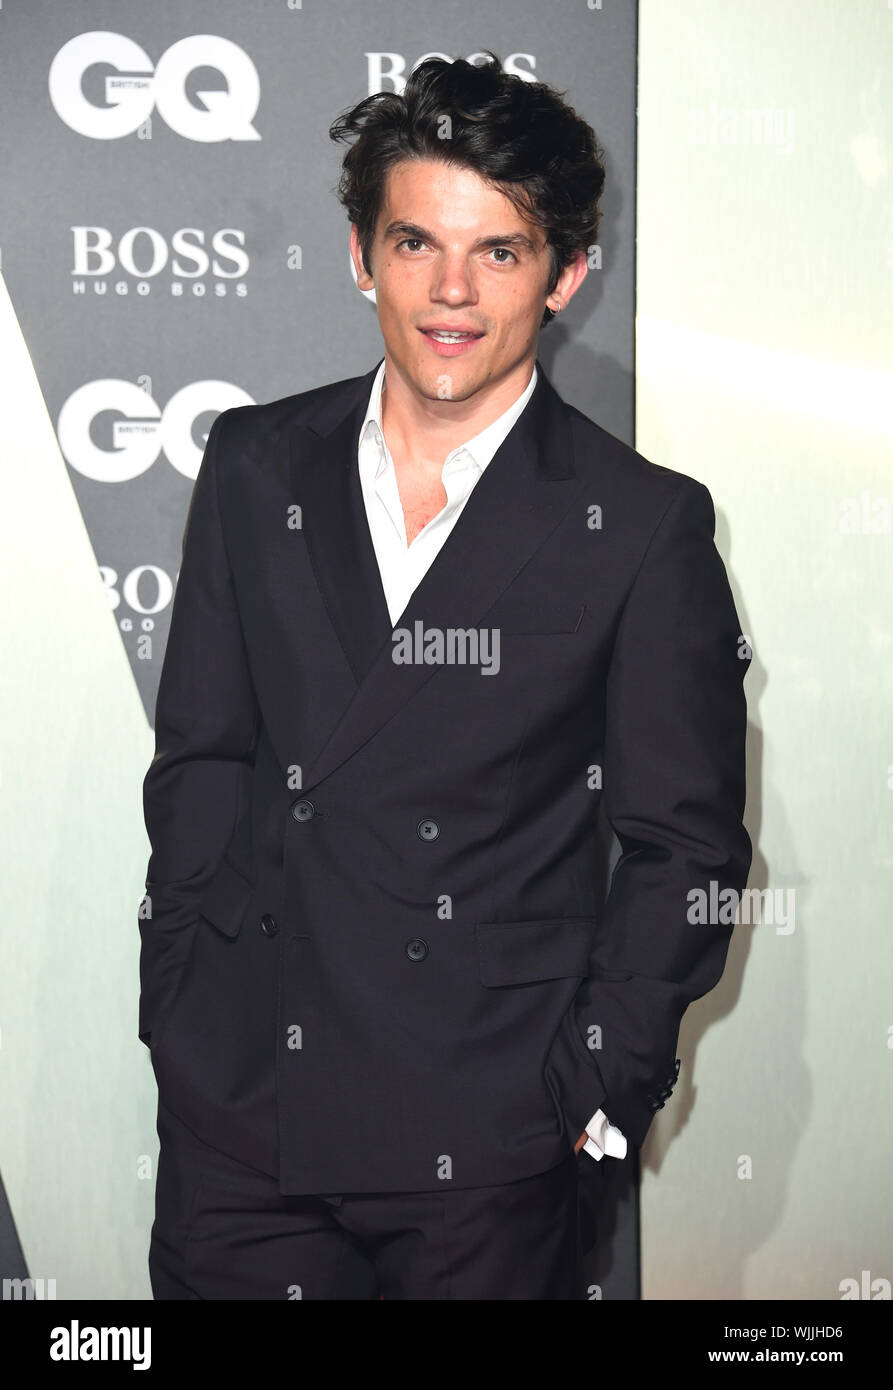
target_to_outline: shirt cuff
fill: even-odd
[[[583,1146],[583,1150],[599,1162],[604,1155],[617,1158],[624,1158],[627,1154],[627,1141],[621,1130],[609,1123],[604,1112],[600,1108],[585,1126],[588,1137]]]

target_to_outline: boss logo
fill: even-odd
[[[392,52],[366,52],[369,96],[388,90],[402,96],[408,75],[406,68],[407,61],[404,55]],[[503,71],[529,82],[536,82],[536,59],[534,55],[520,52],[508,55],[503,65]],[[411,72],[428,58],[443,58],[450,62],[454,60],[455,55],[433,51],[421,55],[410,67]],[[488,54],[474,53],[467,57],[469,63],[480,65],[490,61]]]
[[[211,235],[210,252],[205,249],[205,231],[192,227],[178,229],[171,235],[170,242],[156,229],[144,226],[131,228],[120,236],[113,247],[113,232],[102,226],[72,226],[73,246],[73,274],[83,276],[107,276],[119,268],[134,277],[150,279],[158,275],[169,263],[173,276],[194,278],[206,275],[209,269],[219,278],[234,279],[246,275],[250,260],[244,249],[246,237],[243,230],[223,227]]]
[[[247,298],[248,286],[244,279],[251,263],[244,247],[246,235],[241,229],[223,228],[213,233],[207,250],[205,232],[199,228],[180,228],[172,234],[169,242],[162,233],[151,227],[134,227],[122,234],[116,241],[110,229],[100,226],[72,226],[73,249],[72,270],[72,290],[75,295],[86,295],[89,286],[96,296],[107,295],[111,289],[118,297],[134,292],[144,298],[153,292],[153,281],[168,267],[170,276],[169,287],[172,298],[201,298],[207,294],[217,299],[233,294],[238,298]],[[111,281],[110,277],[121,271],[134,278]],[[204,279],[210,271],[216,282],[209,288]],[[238,282],[230,286],[227,281]]]
[[[143,48],[127,36],[109,31],[90,31],[75,36],[60,48],[49,68],[49,95],[57,115],[74,131],[90,138],[108,140],[121,138],[143,128],[143,137],[151,136],[151,115],[154,109],[170,129],[187,139],[205,143],[262,139],[252,122],[260,101],[260,82],[255,64],[240,46],[218,35],[191,35],[172,44],[154,64]],[[222,79],[222,88],[196,91],[193,96],[202,104],[196,106],[187,94],[187,80],[196,69],[215,69]],[[115,70],[102,79],[90,71],[98,66]],[[84,80],[88,75],[92,98],[85,94]]]
[[[84,476],[99,482],[126,482],[149,470],[163,451],[169,462],[183,475],[194,480],[199,470],[207,434],[195,438],[195,424],[203,414],[217,414],[231,407],[255,403],[248,393],[232,383],[219,380],[196,381],[179,389],[162,409],[152,400],[150,380],[143,379],[144,385],[121,379],[100,379],[86,383],[71,394],[61,408],[57,426],[58,441],[63,454],[70,465]],[[100,416],[113,412],[119,417],[104,429],[110,448],[95,441]]]

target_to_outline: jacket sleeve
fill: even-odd
[[[621,615],[608,675],[603,780],[604,810],[622,849],[591,951],[589,972],[554,1038],[549,1060],[558,1078],[565,1110],[578,1136],[598,1104],[632,1144],[641,1146],[655,1113],[671,1094],[680,1021],[689,1004],[712,989],[722,975],[738,902],[750,869],[752,846],[744,825],[746,706],[742,682],[750,661],[723,563],[713,543],[715,513],[708,489],[686,477],[653,533]]]
[[[180,569],[156,703],[154,756],[143,783],[144,818],[151,846],[141,918],[139,1038],[149,1046],[151,1029],[173,995],[188,956],[196,925],[198,901],[226,848],[247,798],[259,727],[259,716],[224,539],[218,497],[218,461],[224,453],[229,411],[225,411],[213,422],[187,511]]]

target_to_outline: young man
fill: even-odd
[[[140,1036],[150,1047],[159,1089],[160,1161],[149,1270],[156,1298],[583,1299],[577,1224],[577,1153],[620,1155],[641,1141],[675,1083],[677,1030],[686,1007],[721,977],[731,927],[691,921],[691,893],[744,889],[752,850],[743,825],[746,655],[725,571],[714,545],[710,493],[690,477],[653,465],[560,399],[536,359],[539,330],[579,289],[596,235],[604,173],[592,130],[547,87],[503,75],[496,59],[483,68],[431,59],[415,70],[403,94],[370,97],[331,128],[348,142],[340,188],[359,288],[374,289],[386,354],[369,373],[272,403],[225,411],[214,423],[193,493],[156,712],[157,751],[144,783],[151,851],[142,934]],[[596,825],[601,799],[622,851],[605,901],[597,869]]]

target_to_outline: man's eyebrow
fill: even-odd
[[[515,247],[536,254],[537,248],[529,237],[519,231],[499,236],[497,235],[479,238],[473,244],[473,249],[493,248],[498,246]],[[402,221],[393,221],[386,227],[383,234],[385,238],[396,236],[416,238],[434,244],[437,240],[433,233],[416,224]]]

